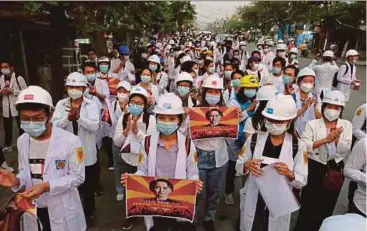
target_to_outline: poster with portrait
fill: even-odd
[[[168,179],[156,177],[149,177],[133,175],[129,175],[127,180],[126,189],[126,217],[137,217],[150,216],[174,218],[181,218],[193,222],[195,214],[196,192],[196,181],[192,180]]]
[[[237,139],[238,135],[238,127],[239,121],[237,108],[233,107],[199,107],[195,108],[190,108],[189,113],[189,124],[190,136],[192,140],[196,140],[208,138],[219,137],[230,138]]]

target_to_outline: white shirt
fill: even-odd
[[[195,147],[202,150],[207,151],[214,151],[215,153],[216,166],[217,168],[222,166],[228,162],[229,156],[228,158],[228,153],[226,139],[224,138],[208,138],[206,139],[198,140],[194,141]]]
[[[316,90],[320,91],[322,89],[327,89],[331,90],[332,88],[332,84],[334,77],[335,73],[339,72],[339,67],[334,63],[336,62],[326,62],[322,64],[317,65],[317,60],[313,60],[310,64],[309,67],[313,69],[315,71],[316,77]]]
[[[0,97],[2,97],[2,104],[3,112],[2,110],[3,116],[4,117],[9,118],[11,113],[11,117],[19,116],[18,115],[18,111],[16,110],[15,103],[21,90],[27,88],[26,82],[25,82],[24,78],[20,76],[16,76],[16,72],[13,72],[11,78],[10,76],[9,86],[13,91],[13,93],[11,94],[6,95],[0,94]],[[0,81],[0,91],[5,88],[7,84],[6,85],[5,76],[1,74]],[[19,84],[19,86],[16,80],[17,77]]]
[[[358,108],[356,111],[352,121],[353,129],[353,136],[354,136],[358,139],[360,139],[366,137],[366,127],[363,127],[364,122],[365,124],[367,114],[366,113],[367,108],[367,104],[365,103],[359,107]]]
[[[120,69],[120,70],[117,74],[119,77],[121,82],[125,80],[131,83],[134,83],[135,81],[135,76],[133,73],[135,72],[135,68],[133,64],[130,61],[126,60],[125,67]],[[119,59],[115,59],[111,60],[111,70],[116,70],[119,66],[121,62],[121,60]]]
[[[261,81],[260,85],[263,86],[267,84],[270,84],[277,88],[278,91],[280,92],[284,92],[284,84],[283,80],[282,75],[278,76],[273,76],[275,75],[271,74],[267,76],[266,77],[261,79]]]

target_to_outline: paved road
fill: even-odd
[[[93,231],[104,231],[119,230],[124,220],[124,203],[116,202],[113,178],[113,173],[107,170],[107,162],[105,152],[100,153],[102,166],[102,170],[101,177],[103,186],[105,190],[105,195],[96,198],[96,217],[97,219]],[[231,206],[225,205],[222,200],[218,211],[216,224],[217,230],[224,231],[233,231],[238,213],[238,207],[239,199],[236,193],[235,198],[237,205]],[[356,108],[360,105],[365,102],[366,90],[366,66],[357,66],[357,78],[362,81],[362,89],[358,92],[353,92],[351,99],[345,109],[343,117],[350,120],[351,119]],[[344,184],[335,212],[337,214],[345,213],[347,202],[346,197],[347,191]],[[17,166],[16,153],[14,152],[5,155],[12,166]],[[306,66],[311,62],[311,58],[299,58],[300,67]],[[10,192],[0,187],[0,202],[4,200],[9,193]],[[136,231],[145,231],[142,220],[131,230]],[[242,178],[236,178],[236,190],[238,191],[242,183]],[[248,47],[250,50],[256,48],[251,43]],[[199,221],[202,216],[203,212],[202,209],[199,213]],[[3,137],[3,130],[0,128],[0,137]],[[200,221],[199,223],[199,231],[203,230]],[[15,138],[13,144],[15,145]],[[294,224],[295,217],[293,221]]]

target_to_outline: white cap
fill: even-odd
[[[157,103],[154,108],[153,112],[156,114],[173,115],[177,115],[182,114],[184,113],[184,109],[182,103],[182,101],[178,96],[173,93],[166,93],[160,96],[159,97]]]
[[[187,61],[191,61],[192,60],[190,56],[186,55],[187,56],[183,56],[180,60],[181,64]]]
[[[147,47],[152,46],[152,44],[151,43],[147,43],[146,46]]]
[[[170,45],[175,45],[175,42],[172,38],[169,42]]]
[[[205,78],[203,81],[202,87],[206,88],[219,89],[223,89],[223,79],[218,76],[216,73]]]
[[[103,55],[102,57],[98,58],[98,62],[97,60],[98,64],[105,62],[106,63],[110,63],[110,59],[108,57],[104,56]]]
[[[78,72],[73,72],[69,74],[66,80],[66,82],[65,86],[69,86],[86,87],[87,85],[87,81],[86,77],[82,74]]]
[[[186,72],[181,72],[176,79],[175,83],[176,83],[177,86],[177,82],[178,83],[182,81],[187,81],[193,83],[193,79],[191,75],[192,74],[190,74]]]
[[[347,51],[346,56],[346,57],[353,56],[358,56],[359,55],[357,51],[353,49],[351,49]]]
[[[244,41],[242,41],[238,44],[241,46],[247,45],[246,44],[246,42]]]
[[[326,103],[334,105],[345,106],[345,97],[343,93],[337,90],[334,90],[330,91],[324,91],[322,102],[322,103]]]
[[[271,98],[266,105],[265,109],[262,111],[262,115],[270,119],[277,120],[281,121],[294,119],[297,115],[297,109],[296,104],[292,96],[288,95],[280,94],[278,94]]]
[[[324,51],[322,56],[325,57],[334,57],[334,55],[333,51],[327,50],[325,51]]]
[[[294,47],[290,49],[289,53],[294,53],[298,54],[298,49],[295,47]]]
[[[313,69],[309,68],[310,67],[306,67],[302,69],[301,69],[298,74],[297,77],[298,78],[304,76],[311,76],[315,77],[316,75]]]
[[[47,91],[42,88],[38,86],[30,85],[32,86],[29,86],[25,89],[20,92],[17,98],[17,100],[15,104],[16,106],[20,104],[29,103],[40,104],[48,106],[53,108],[53,104],[51,95]]]
[[[275,87],[272,85],[266,85],[259,88],[256,94],[256,100],[261,101],[267,101],[271,99],[273,97],[279,92],[276,87]]]
[[[348,213],[344,215],[337,215],[331,216],[327,218],[323,221],[319,231],[344,231],[348,230],[359,231],[365,231],[366,229],[366,218],[358,214],[352,213]]]
[[[131,91],[131,84],[127,81],[122,81],[118,83],[117,88],[118,89],[122,87],[126,90],[129,91]]]
[[[148,58],[148,62],[153,62],[159,64],[160,64],[160,57],[159,59],[158,55],[152,55]]]
[[[281,43],[279,45],[278,43],[276,50],[285,50],[286,51],[287,50],[287,46],[285,44]]]
[[[129,95],[130,97],[134,94],[137,94],[142,96],[146,98],[147,100],[149,95],[148,93],[143,87],[139,86],[135,86],[133,87],[132,88]]]

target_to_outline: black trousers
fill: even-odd
[[[8,117],[10,118],[3,117],[3,123],[5,134],[4,142],[5,146],[11,146],[12,142],[13,130],[12,124],[13,126],[13,117]],[[20,123],[19,116],[15,117],[14,117],[17,123],[18,128],[19,136],[23,134],[24,131],[20,128]]]
[[[159,217],[154,217],[153,220],[154,226],[148,231],[182,231],[180,230],[187,231],[196,231],[196,229],[195,225],[189,222],[178,222],[177,220],[169,218]]]
[[[350,206],[348,210],[348,213],[355,213],[360,215],[366,218],[366,214],[365,214],[358,209],[353,201],[352,201]]]
[[[79,193],[81,197],[83,207],[85,216],[88,217],[93,215],[95,210],[95,201],[94,194],[96,175],[96,171],[97,163],[89,166],[85,166],[85,180],[83,184],[82,184],[78,187]]]
[[[102,140],[102,146],[106,153],[107,153],[108,161],[108,167],[112,167],[113,165],[113,147],[112,149],[113,142],[112,138],[108,137],[104,137]]]
[[[0,167],[1,165],[5,160],[5,158],[4,154],[2,150],[2,146],[0,146]]]
[[[228,162],[228,166],[226,174],[226,180],[225,193],[228,194],[233,193],[234,191],[235,186],[234,181],[236,172],[235,168],[236,164],[236,161],[229,160]]]
[[[49,217],[48,210],[47,208],[37,208],[37,216],[39,219],[42,225],[42,230],[40,226],[39,224],[38,226],[38,230],[41,231],[51,231],[50,221]]]
[[[328,170],[327,166],[313,160],[309,158],[308,169],[308,182],[306,186],[302,189],[301,202],[301,206],[297,223],[296,227],[294,231],[318,231],[324,219],[331,216],[336,204],[340,192],[334,192],[330,191],[323,186],[323,180]],[[328,161],[331,163],[332,169],[338,169],[343,168],[344,165],[343,162],[338,163],[338,166],[335,166],[335,161]]]
[[[354,194],[356,190],[358,187],[358,183],[353,181],[350,181],[348,189],[348,207],[350,210],[353,206],[354,202],[353,203]]]

